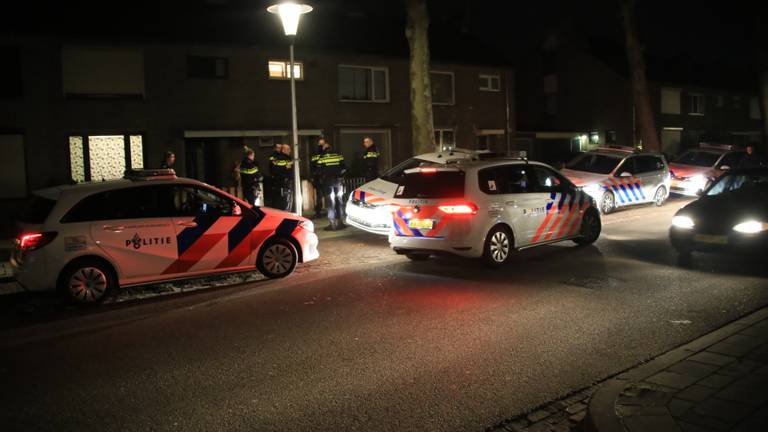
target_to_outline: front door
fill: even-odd
[[[93,239],[117,266],[124,281],[137,282],[156,278],[177,258],[176,237],[171,218],[170,188],[163,186],[149,186],[145,185],[100,193],[87,198],[77,205],[76,211],[91,215],[90,232]]]
[[[544,212],[541,220],[536,227],[531,238],[532,244],[567,238],[575,235],[578,231],[583,213],[590,202],[587,196],[569,183],[565,178],[553,170],[543,166],[531,166],[534,176],[532,193],[539,205],[544,207]]]

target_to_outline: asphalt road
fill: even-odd
[[[331,430],[440,431],[481,430],[533,407],[606,378],[768,304],[768,271],[762,259],[694,255],[693,265],[681,268],[668,244],[666,229],[681,200],[660,208],[644,207],[605,216],[602,238],[593,246],[580,248],[568,243],[521,252],[507,268],[489,271],[479,263],[450,257],[415,263],[391,254],[383,240],[365,235],[332,239],[320,244],[324,258],[284,281],[255,281],[232,288],[216,288],[194,294],[131,302],[80,318],[74,312],[33,327],[31,343],[12,337],[16,329],[0,333],[0,398],[0,427],[4,430],[163,430],[324,431]],[[113,320],[133,313],[133,319]]]

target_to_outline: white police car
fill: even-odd
[[[490,265],[501,265],[509,260],[512,251],[571,239],[578,244],[590,244],[598,239],[601,228],[600,214],[593,199],[548,165],[519,159],[463,161],[448,166],[436,165],[407,169],[396,189],[390,208],[393,215],[394,227],[388,238],[393,250],[414,260],[423,260],[436,253],[448,253],[468,257],[483,257]]]
[[[697,196],[702,192],[724,172],[729,169],[738,167],[742,158],[746,156],[746,151],[728,145],[701,143],[699,148],[687,150],[673,160],[670,164],[670,169],[672,177],[671,188],[672,193],[688,196]]]
[[[647,152],[637,152],[631,147],[606,147],[578,155],[562,169],[561,173],[595,199],[603,213],[607,214],[620,207],[653,202],[658,206],[663,205],[669,195],[671,179],[670,170],[663,155]]]
[[[36,191],[20,222],[22,229],[11,258],[15,279],[29,291],[58,289],[74,301],[82,303],[98,302],[119,287],[226,272],[257,269],[272,279],[291,274],[297,263],[318,259],[317,240],[312,222],[296,215],[268,208],[252,207],[240,199],[198,181],[176,177],[172,169],[128,172],[125,179],[62,186]]]
[[[392,228],[392,219],[388,205],[390,201],[394,196],[398,183],[402,178],[405,171],[425,164],[447,164],[462,160],[477,158],[484,155],[489,155],[490,151],[457,149],[424,154],[405,160],[384,173],[380,177],[361,186],[350,193],[345,209],[346,217],[345,223],[356,228],[372,233],[387,236]]]

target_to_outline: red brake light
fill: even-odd
[[[26,233],[19,236],[16,241],[18,248],[23,251],[26,251],[39,249],[50,243],[56,237],[57,233],[55,232],[45,232],[41,233]]]
[[[478,211],[478,207],[473,203],[468,203],[464,204],[445,205],[437,207],[443,212],[449,214],[460,214],[475,215]]]
[[[433,167],[431,168],[420,168],[420,172],[423,174],[432,174],[437,173],[438,169]]]

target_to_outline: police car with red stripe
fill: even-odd
[[[389,238],[391,249],[413,260],[424,260],[434,254],[445,253],[468,257],[483,257],[487,263],[496,266],[507,263],[513,251],[568,240],[584,245],[593,243],[599,236],[601,229],[600,215],[593,199],[548,165],[519,158],[464,161],[446,165],[423,166],[406,170],[390,205],[394,226]]]
[[[561,173],[595,199],[604,215],[613,212],[615,208],[647,203],[653,203],[658,206],[662,206],[669,196],[671,180],[670,169],[663,155],[649,152],[640,152],[632,147],[613,146],[600,148],[580,154],[567,164]]]
[[[461,160],[476,159],[482,157],[490,157],[493,153],[483,150],[471,150],[459,148],[444,151],[422,154],[403,161],[384,173],[381,177],[366,183],[351,192],[345,208],[346,224],[367,232],[385,236],[389,234],[392,228],[392,219],[388,205],[394,197],[398,184],[402,179],[406,170],[425,165],[433,164],[440,165],[451,163]]]
[[[293,214],[268,208],[254,207],[239,199],[211,186],[191,179],[177,178],[173,170],[128,171],[124,179],[62,186],[36,191],[20,220],[21,229],[11,259],[14,276],[21,285],[31,291],[56,289],[78,303],[98,303],[119,287],[236,271],[258,270],[270,279],[288,276],[298,264],[319,258],[318,241],[311,221]]]

